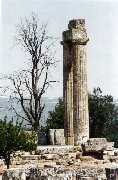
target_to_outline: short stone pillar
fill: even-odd
[[[63,93],[65,105],[65,130],[66,144],[75,145],[79,145],[86,141],[89,137],[89,127],[88,106],[88,101],[87,80],[87,64],[86,49],[86,45],[89,39],[88,39],[85,27],[85,20],[83,19],[77,19],[69,21],[68,30],[64,31],[63,34],[63,40],[61,43],[63,46]]]
[[[49,135],[48,133],[50,145],[65,145],[64,129],[49,129]]]

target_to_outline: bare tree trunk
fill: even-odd
[[[7,169],[9,169],[10,161],[10,153],[8,152],[6,156],[5,163],[6,161]]]
[[[16,38],[16,40],[30,56],[30,68],[26,70],[23,70],[19,72],[12,75],[9,75],[5,76],[5,79],[10,79],[14,87],[11,94],[11,99],[17,99],[17,100],[21,105],[22,109],[24,113],[23,117],[21,113],[17,112],[16,108],[12,105],[12,109],[13,109],[17,116],[27,121],[36,131],[39,127],[39,122],[45,105],[41,103],[41,99],[52,82],[57,82],[49,79],[49,68],[56,63],[54,56],[55,52],[53,54],[51,51],[51,47],[53,46],[55,42],[52,37],[48,36],[46,28],[47,28],[47,25],[42,24],[42,26],[38,28],[38,22],[35,16],[31,16],[33,17],[29,20],[27,19],[19,25],[18,26],[18,35]]]

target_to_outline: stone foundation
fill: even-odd
[[[92,180],[97,179],[101,180],[106,179],[106,175],[105,170],[101,169],[89,168],[83,168],[77,169],[77,170],[58,167],[52,168],[47,167],[42,169],[43,168],[29,167],[31,168],[21,169],[12,169],[6,170],[4,171],[2,180],[8,180],[6,179],[13,180],[13,179],[20,180],[37,180],[41,179],[42,180],[73,180],[86,179],[90,179]]]
[[[90,139],[86,141],[83,145],[83,151],[88,152],[102,152],[108,148],[108,143],[106,139],[107,138],[90,138]]]
[[[7,170],[4,170],[3,176],[3,180],[37,180],[41,179],[48,180],[88,180],[86,179],[93,180],[112,180],[112,176],[113,177],[117,180],[118,174],[118,161],[117,163],[118,155],[118,149],[111,150],[108,146],[104,146],[107,148],[103,151],[98,151],[102,149],[96,148],[95,143],[98,147],[98,144],[96,144],[94,139],[90,139],[89,144],[87,142],[86,146],[87,145],[86,149],[89,153],[93,153],[91,156],[91,154],[87,155],[83,155],[83,152],[81,146],[63,145],[65,146],[38,146],[37,150],[34,155],[29,155],[29,153],[28,153],[23,154],[22,152],[20,158],[19,155],[12,159],[12,165],[17,163],[17,167],[21,168],[16,168]],[[98,158],[95,159],[93,155],[95,155],[94,153],[97,153],[97,151],[103,155],[104,156],[105,154],[106,158],[106,159],[101,160]],[[101,142],[108,142],[104,139],[103,138]],[[108,143],[108,144],[112,146],[113,145],[112,143]],[[91,151],[89,145],[91,145],[92,146]],[[96,139],[96,142],[98,142],[98,139]],[[115,152],[112,155],[111,152]],[[100,143],[100,138],[99,141]],[[23,169],[21,166],[22,165]]]
[[[2,177],[2,180],[28,180],[26,179],[31,180],[39,180],[40,176],[40,173],[37,167],[33,166],[35,167],[28,166],[30,167],[24,168],[14,168],[6,170],[5,169]]]
[[[97,168],[80,168],[75,170],[73,169],[58,167],[48,167],[42,168],[34,167],[30,167],[28,168],[24,168],[26,169],[21,168],[5,170],[3,174],[2,180],[39,180],[76,180],[108,180],[117,180],[118,178],[118,168],[114,169],[107,168],[106,170],[101,168],[95,169]]]

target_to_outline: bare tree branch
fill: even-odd
[[[11,95],[10,98],[11,100],[16,99],[18,103],[20,103],[21,106],[24,113],[24,116],[18,113],[14,106],[12,104],[12,108],[16,115],[21,118],[28,122],[34,129],[35,131],[39,126],[39,122],[43,111],[45,106],[44,104],[41,104],[41,99],[42,97],[53,82],[57,82],[51,79],[50,81],[49,77],[50,67],[56,64],[55,56],[55,52],[56,51],[52,52],[52,48],[53,48],[55,43],[57,40],[50,36],[48,36],[47,27],[47,23],[43,24],[40,26],[38,26],[38,21],[35,15],[32,15],[32,17],[29,21],[26,17],[24,23],[23,21],[18,25],[17,26],[17,30],[18,34],[15,38],[15,39],[20,46],[30,55],[30,68],[28,69],[24,69],[18,72],[13,73],[15,74],[6,75],[2,78],[7,79],[12,82],[13,89],[10,87],[6,87],[4,92],[9,91],[7,90],[11,91]]]

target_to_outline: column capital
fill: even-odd
[[[79,28],[81,26],[85,27],[85,19],[72,19],[74,20],[70,20],[68,25],[68,29],[77,28]]]
[[[85,20],[83,19],[77,19],[69,21],[68,28],[68,30],[64,31],[62,36],[63,40],[62,42],[61,40],[61,43],[62,45],[70,43],[75,44],[82,45],[86,45],[89,40],[88,36],[87,38],[87,33],[85,27]]]

